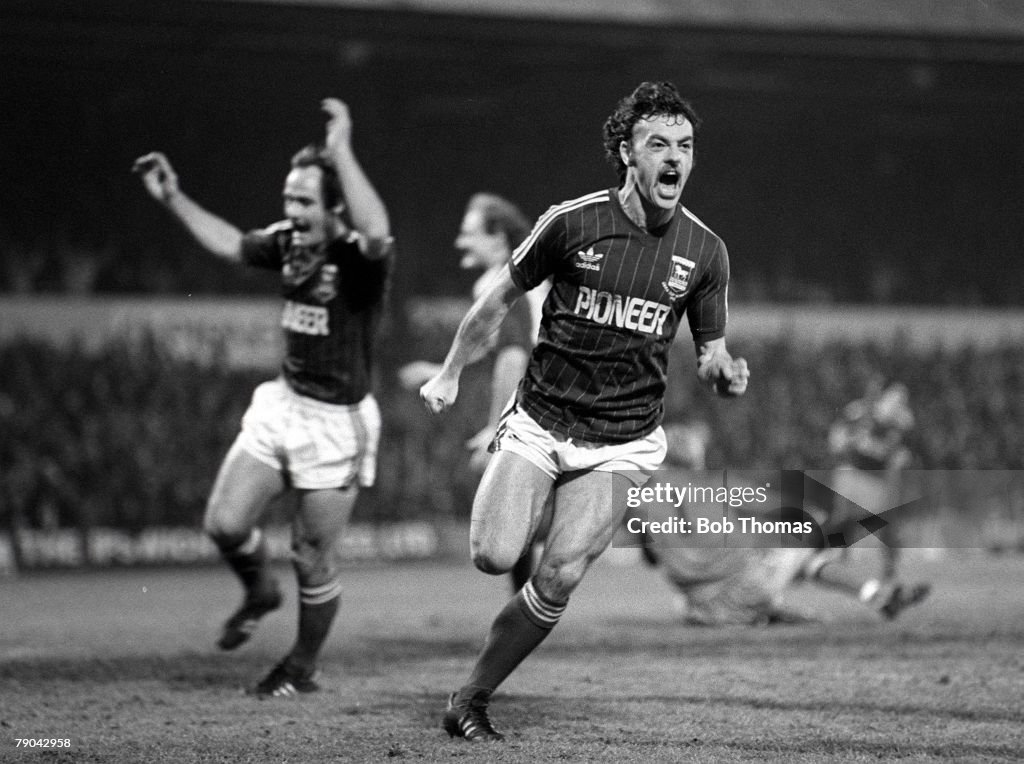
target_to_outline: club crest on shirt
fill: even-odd
[[[305,248],[294,248],[286,255],[282,268],[282,277],[285,283],[292,286],[296,286],[307,280],[321,265],[326,258],[321,254],[312,252]]]
[[[326,303],[333,299],[338,293],[338,265],[329,263],[324,265],[319,272],[317,284],[311,291],[312,296],[321,303]]]
[[[673,255],[671,268],[668,279],[661,284],[672,299],[677,299],[683,295],[689,287],[690,277],[695,265],[693,261],[679,256]]]
[[[593,246],[590,246],[587,251],[578,251],[577,256],[576,267],[596,271],[600,270],[600,260],[604,258],[604,253],[595,253]]]

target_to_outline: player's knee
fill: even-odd
[[[473,563],[477,569],[484,573],[492,575],[498,575],[506,573],[513,567],[514,562],[510,563],[505,559],[492,554],[481,552],[473,552],[472,557]]]
[[[224,514],[208,510],[204,518],[203,527],[205,533],[220,549],[228,549],[243,543],[251,536],[252,528]]]
[[[471,547],[471,559],[478,570],[491,575],[498,575],[506,573],[512,569],[521,555],[511,550],[473,543]]]
[[[335,580],[339,577],[340,571],[338,567],[325,561],[293,556],[292,563],[296,578],[301,587],[316,587]]]
[[[576,559],[550,559],[542,563],[536,574],[536,584],[541,593],[550,600],[554,602],[562,602],[567,600],[582,580],[589,565],[590,558],[584,557]]]
[[[529,545],[524,529],[491,523],[475,523],[471,526],[470,537],[470,552],[473,563],[480,571],[492,575],[500,575],[508,572],[514,567]]]
[[[291,550],[291,559],[293,567],[300,582],[311,584],[315,584],[330,580],[338,573],[337,559],[330,545],[316,540],[304,539],[293,539]]]

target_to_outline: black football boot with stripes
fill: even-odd
[[[495,742],[504,740],[504,735],[496,731],[489,720],[487,713],[487,708],[490,695],[490,691],[479,691],[468,701],[457,703],[455,701],[457,694],[453,692],[449,698],[446,710],[443,719],[443,727],[450,737],[461,737],[470,742]]]
[[[303,669],[290,663],[287,658],[274,667],[268,675],[249,691],[249,694],[262,698],[283,697],[293,697],[300,693],[311,693],[319,690],[320,686],[317,680],[319,672],[315,669]]]

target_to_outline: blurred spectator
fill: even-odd
[[[152,336],[112,344],[96,355],[75,347],[61,349],[25,340],[0,347],[0,526],[43,527],[48,521],[76,528],[84,512],[87,524],[116,525],[135,530],[154,525],[197,525],[220,456],[231,442],[251,389],[264,374],[261,370],[235,369],[213,356],[200,365],[171,352]],[[709,444],[705,462],[710,469],[831,469],[827,432],[837,411],[863,391],[871,375],[882,369],[903,381],[914,404],[917,427],[908,435],[909,467],[920,470],[1020,470],[1024,462],[1024,348],[1009,344],[988,348],[938,348],[916,351],[904,345],[883,346],[838,342],[811,348],[780,339],[742,349],[752,364],[764,370],[744,397],[728,407],[690,387],[689,374],[675,374],[680,387],[666,403],[669,420],[683,410],[723,435]],[[383,359],[381,399],[385,422],[381,458],[382,479],[369,504],[355,511],[382,521],[427,517],[466,518],[475,483],[463,442],[480,428],[482,412],[469,412],[433,426],[397,382],[397,368],[409,358],[395,351]],[[389,337],[387,347],[420,353],[441,352],[446,336],[430,340]],[[467,376],[465,394],[485,398],[489,383],[487,373]]]
[[[56,293],[73,294],[121,294],[128,293],[265,295],[272,281],[260,274],[236,269],[205,256],[191,241],[172,239],[159,245],[126,241],[82,242],[60,231],[39,240],[19,240],[0,229],[0,294]],[[821,269],[815,252],[809,252],[769,271],[759,271],[757,262],[743,263],[743,278],[730,285],[733,302],[787,304],[965,305],[1018,307],[1024,287],[1024,271],[977,283],[968,280],[974,273],[959,274],[959,255],[951,252],[944,259],[934,256],[935,272],[956,273],[957,278],[915,280],[909,275],[917,272],[910,257],[901,260],[898,252],[887,252],[884,257],[869,249],[862,260],[872,266],[840,279],[833,271]],[[399,300],[409,296],[397,293]]]

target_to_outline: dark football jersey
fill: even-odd
[[[515,250],[510,267],[515,284],[528,291],[551,275],[555,282],[544,304],[540,335],[518,394],[519,403],[528,414],[548,430],[589,443],[624,442],[646,436],[661,424],[667,377],[668,353],[684,314],[697,345],[724,336],[727,316],[728,255],[723,241],[681,205],[666,228],[655,235],[635,225],[622,209],[616,190],[611,188],[553,206],[537,221],[529,237]]]
[[[878,401],[858,400],[846,405],[839,420],[833,427],[833,447],[841,461],[863,470],[884,470],[890,467],[893,461],[904,448],[904,438],[914,423],[914,417],[908,405],[902,402],[883,408]]]
[[[285,300],[282,321],[286,342],[283,375],[290,386],[299,394],[331,404],[352,404],[362,399],[370,390],[374,338],[383,308],[390,270],[391,256],[376,260],[367,259],[362,254],[356,238],[339,239],[316,249],[291,246],[291,224],[283,221],[264,229],[247,232],[243,238],[242,252],[245,263],[257,267],[279,270],[281,274],[281,293]]]

